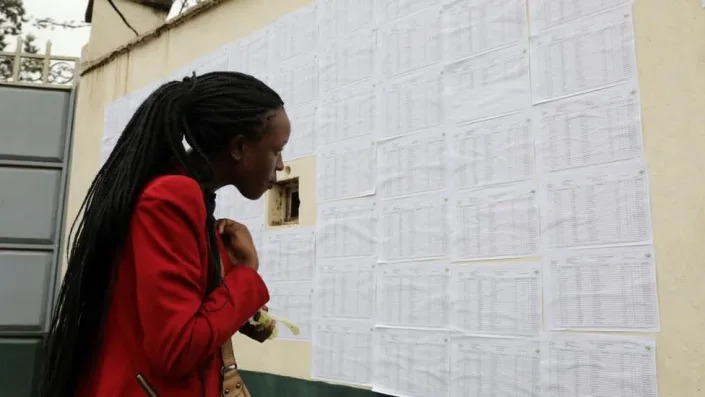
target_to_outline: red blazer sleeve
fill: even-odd
[[[195,180],[184,176],[165,176],[155,181],[146,188],[137,204],[131,231],[131,242],[134,250],[138,311],[143,333],[143,346],[154,370],[166,376],[182,376],[195,370],[225,342],[269,300],[267,288],[257,272],[250,268],[241,266],[234,268],[224,276],[223,283],[204,299],[203,279],[208,263],[203,263],[205,244],[198,243],[206,240],[205,227],[206,212],[201,189]]]

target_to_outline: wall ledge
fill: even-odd
[[[202,13],[230,0],[202,0],[201,2],[188,10],[153,30],[142,34],[138,36],[128,43],[117,48],[108,53],[93,60],[86,60],[80,64],[80,76],[83,76],[100,67],[110,62],[114,59],[130,51],[134,48],[138,47],[160,37],[164,33],[194,18]]]

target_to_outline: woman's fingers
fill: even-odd
[[[268,331],[271,332],[276,328],[276,320],[273,320],[269,325],[267,328]]]
[[[232,227],[236,225],[236,222],[232,220],[228,219],[221,219],[216,222],[217,230],[218,234],[223,234],[226,230],[228,227]]]

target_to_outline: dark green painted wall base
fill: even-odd
[[[253,397],[389,397],[389,396],[371,391],[314,381],[309,381],[277,375],[257,372],[241,371],[243,377]],[[0,397],[30,397],[32,389],[34,370],[40,340],[5,338],[0,338]]]
[[[35,365],[40,340],[22,339],[0,338],[0,397],[27,397],[31,395]]]
[[[367,390],[363,390],[345,386],[333,385],[327,383],[314,381],[309,381],[288,377],[264,373],[245,371],[241,371],[242,376],[253,397],[389,397],[386,395]]]

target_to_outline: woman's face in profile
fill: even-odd
[[[281,108],[268,114],[264,124],[261,138],[257,140],[246,140],[240,137],[236,137],[231,145],[231,155],[235,160],[234,179],[233,183],[238,189],[242,195],[251,200],[255,200],[261,197],[265,192],[271,188],[276,180],[276,172],[284,169],[282,152],[289,139],[291,131],[290,121],[284,109]]]

